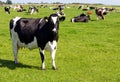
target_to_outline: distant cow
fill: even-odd
[[[23,6],[21,5],[16,5],[11,7],[15,10],[17,9],[18,10],[22,10],[23,8]]]
[[[59,5],[58,7],[60,12],[62,12],[64,9],[64,5]]]
[[[26,9],[18,9],[17,12],[21,12],[26,11]]]
[[[100,16],[100,19],[104,19],[103,20],[105,19],[104,16],[105,15],[110,11],[106,9],[108,8],[103,8],[105,7],[101,8],[97,8],[96,7],[95,12],[97,16],[97,20],[98,20]]]
[[[97,7],[92,6],[89,7],[90,10],[93,10]]]
[[[4,9],[6,13],[10,14],[10,7],[4,7]]]
[[[83,5],[81,5],[77,8],[79,9],[83,9]]]
[[[39,12],[37,8],[34,6],[30,6],[28,10],[29,13],[31,14]]]
[[[90,19],[90,15],[88,15],[88,16],[84,14],[80,14],[80,16],[74,17],[71,19],[71,22],[88,22]]]
[[[52,10],[59,10],[58,6],[57,8],[52,8]]]
[[[87,6],[87,7],[82,9],[82,11],[88,11],[90,9],[88,5]]]
[[[65,14],[63,13],[65,12],[59,11],[61,12],[56,12],[56,13],[59,17],[60,22],[61,21],[64,21],[66,18]]]
[[[31,50],[35,48],[39,48],[42,61],[42,69],[45,69],[45,59],[44,50],[49,50],[51,55],[52,61],[52,67],[55,71],[56,67],[55,62],[55,56],[57,47],[58,37],[59,21],[58,15],[56,14],[52,14],[48,17],[50,18],[36,18],[38,19],[30,18],[23,18],[17,17],[13,19],[10,20],[10,35],[11,33],[12,44],[14,56],[15,63],[18,63],[18,57],[17,59],[18,55],[17,57],[18,53],[18,50],[23,47],[26,47]]]
[[[61,13],[64,9],[64,5],[59,5],[58,7],[54,8],[51,9],[53,10],[59,10]]]

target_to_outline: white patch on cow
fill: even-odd
[[[58,12],[55,13],[60,17],[61,17],[61,14]]]
[[[37,41],[36,37],[34,37],[34,40],[30,43],[27,44],[23,43],[19,40],[18,40],[17,44],[20,48],[25,47],[31,50],[37,48],[38,48]]]
[[[40,19],[39,23],[41,23],[41,22],[43,19],[44,18]]]
[[[13,24],[13,29],[11,29],[11,33],[14,32],[14,29],[16,25],[16,22],[22,18],[20,17],[16,17],[12,20],[14,21]]]
[[[55,28],[51,31],[56,32],[58,30]]]
[[[107,12],[104,8],[102,12],[103,13]]]
[[[74,18],[72,18],[71,22],[74,22]]]
[[[52,17],[53,23],[56,24],[57,18],[58,17]]]
[[[53,23],[56,24],[57,18],[58,17],[52,17]],[[54,27],[52,31],[55,32],[58,30],[55,28]]]
[[[57,47],[57,42],[54,40],[55,41],[51,42],[50,41],[46,44],[45,49],[48,50],[52,51],[53,50]]]
[[[16,23],[18,20],[21,19],[21,17],[15,17],[13,20],[14,20],[14,25],[16,25]],[[15,27],[15,26],[14,26]]]
[[[31,13],[29,14],[33,14],[34,13],[34,9],[31,9]]]

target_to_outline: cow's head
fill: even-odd
[[[48,26],[50,30],[51,31],[55,33],[57,33],[59,28],[59,18],[57,14],[51,14],[48,19],[48,25],[50,26]]]
[[[58,36],[59,22],[59,18],[57,14],[51,14],[48,19],[48,25],[47,23],[49,35],[49,40],[51,41],[55,40],[58,41]]]

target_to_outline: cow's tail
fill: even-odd
[[[10,25],[9,23],[10,27],[9,25],[10,29],[10,37],[11,35],[11,31],[14,25],[13,26],[14,20],[12,18],[10,21]]]

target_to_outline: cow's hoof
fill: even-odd
[[[55,69],[57,68],[52,66],[52,69],[55,70],[57,70]]]
[[[46,69],[41,67],[41,70],[45,70]]]
[[[20,62],[16,61],[13,63],[17,64]]]

